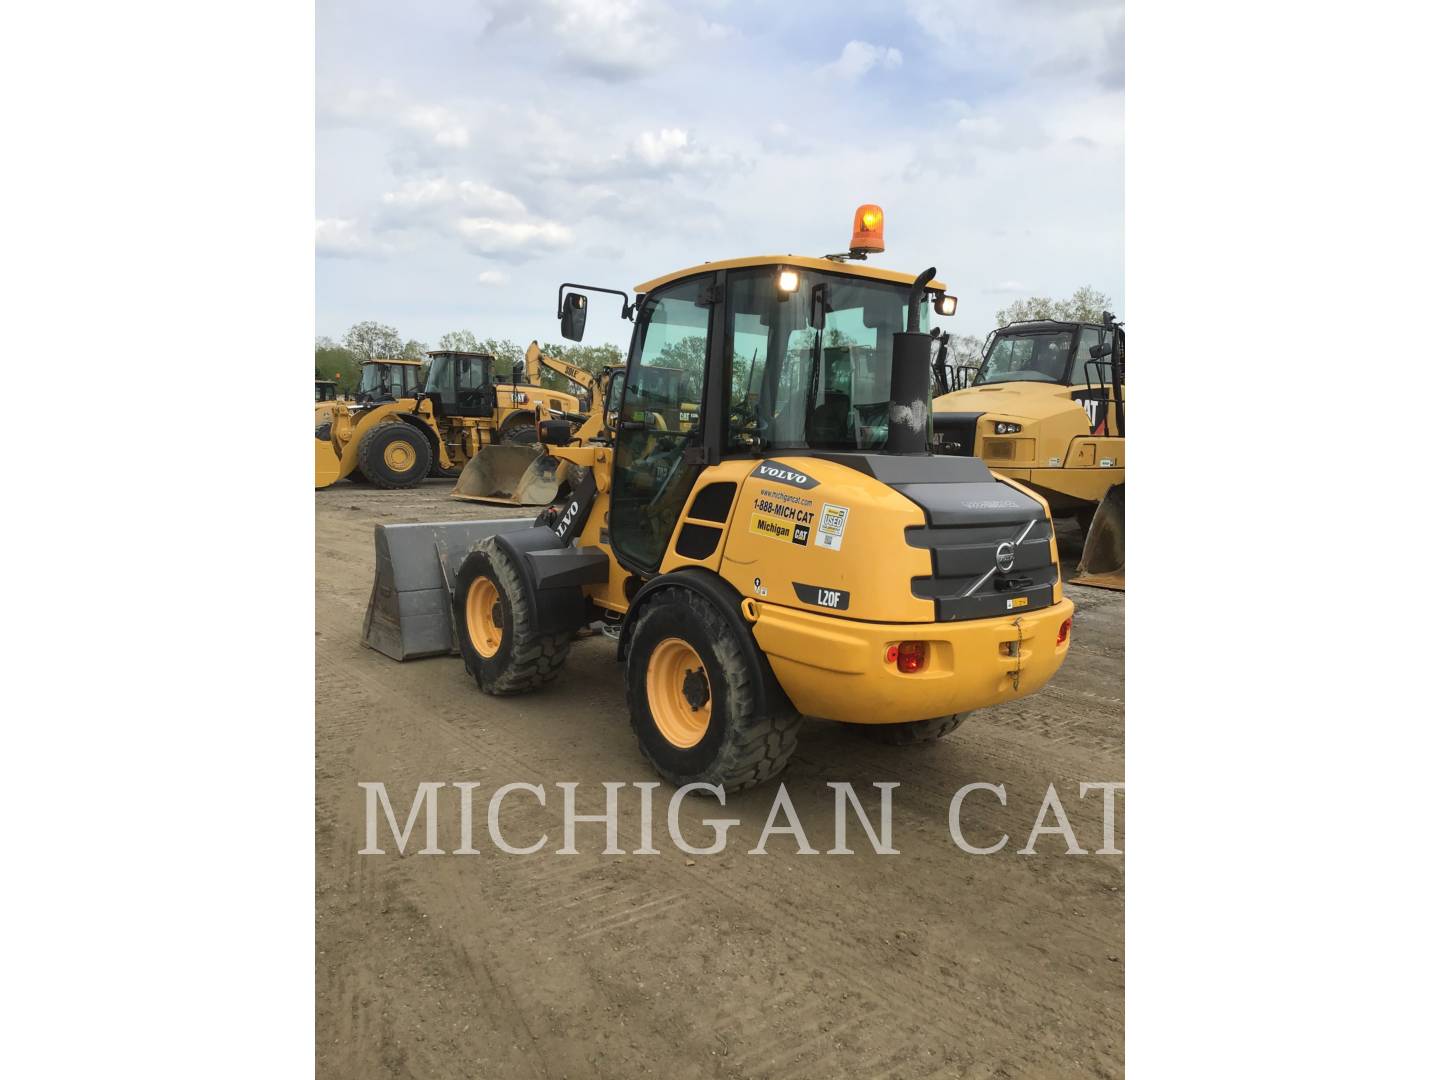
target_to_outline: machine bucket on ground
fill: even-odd
[[[363,627],[363,644],[398,661],[430,656],[448,655],[457,651],[451,617],[451,599],[457,570],[471,549],[486,537],[505,531],[532,527],[532,518],[375,526],[375,577]]]

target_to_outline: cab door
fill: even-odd
[[[716,275],[705,274],[653,290],[646,298],[637,316],[617,425],[609,527],[612,548],[621,564],[636,573],[652,573],[658,569],[682,510],[703,465],[705,383],[714,325]]]

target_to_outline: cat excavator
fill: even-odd
[[[633,338],[610,421],[583,438],[561,419],[539,422],[540,440],[572,469],[558,499],[532,518],[377,526],[375,580],[362,634],[366,645],[397,660],[457,653],[483,693],[503,695],[541,691],[560,675],[577,635],[588,628],[604,631],[623,666],[629,722],[641,753],[668,782],[736,791],[777,777],[796,748],[802,716],[840,722],[884,744],[929,744],[955,730],[971,710],[1013,702],[1044,687],[1069,653],[1074,607],[1062,585],[1051,517],[1044,498],[974,458],[931,453],[928,310],[952,314],[956,303],[930,269],[918,274],[867,266],[865,258],[884,249],[881,208],[868,203],[856,212],[849,251],[829,256],[764,255],[691,265],[624,290],[561,284],[557,312],[565,339],[580,341],[592,295],[618,295]]]

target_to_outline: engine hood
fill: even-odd
[[[968,388],[935,398],[933,404],[933,413],[966,413],[993,414],[1025,420],[1043,420],[1079,408],[1072,396],[1075,390],[1072,386],[1049,383],[1014,382]]]

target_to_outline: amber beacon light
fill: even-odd
[[[884,215],[880,206],[873,204],[864,204],[855,211],[850,248],[852,254],[884,252]]]

